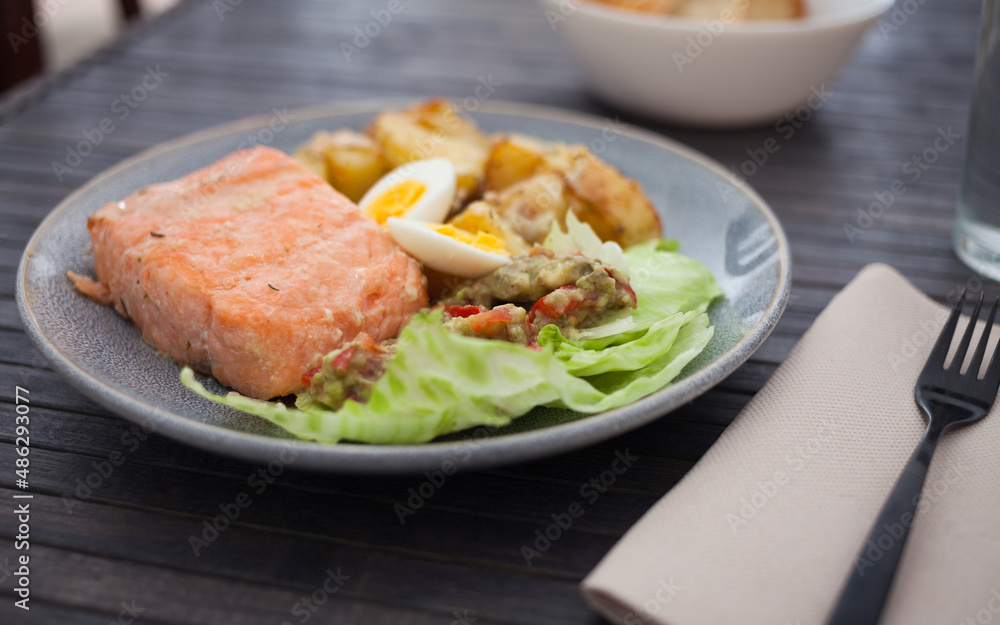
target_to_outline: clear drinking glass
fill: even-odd
[[[1000,279],[1000,0],[984,0],[970,116],[953,239],[954,248],[960,259],[977,272],[992,279]]]

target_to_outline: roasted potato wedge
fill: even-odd
[[[585,146],[550,143],[519,135],[509,135],[496,140],[486,167],[485,199],[496,206],[497,215],[529,242],[539,242],[547,233],[554,217],[562,225],[566,210],[572,210],[583,221],[589,224],[602,239],[616,241],[624,247],[661,236],[661,226],[654,208],[638,184],[592,154]]]
[[[531,176],[500,191],[489,191],[484,197],[484,201],[492,206],[498,218],[528,243],[541,243],[550,231],[553,221],[557,221],[563,226],[566,213],[570,208],[570,199],[564,178],[556,173],[544,173]]]
[[[456,207],[478,196],[485,173],[485,166],[491,145],[491,140],[473,124],[465,119],[444,99],[435,99],[404,111],[381,113],[372,123],[366,132],[381,146],[384,157],[392,168],[412,161],[432,157],[443,157],[449,159],[456,168],[457,180]]]
[[[573,204],[574,213],[583,221],[589,224],[602,240],[613,240],[625,248],[635,244],[661,237],[661,226],[657,213],[637,182],[625,177],[614,168],[599,159],[593,158],[579,160],[572,171],[565,176],[572,197],[576,200]]]
[[[316,132],[308,142],[299,147],[294,156],[324,178],[335,188],[354,202],[359,201],[364,194],[387,170],[379,145],[367,135],[353,131],[344,129],[332,133],[324,131]]]
[[[512,134],[499,137],[493,144],[485,169],[485,191],[501,191],[545,169],[545,157],[548,147],[542,141],[523,135]]]
[[[298,147],[293,155],[294,158],[306,166],[322,178],[327,179],[326,174],[326,167],[324,151],[326,144],[331,133],[324,131],[317,131],[309,140]]]

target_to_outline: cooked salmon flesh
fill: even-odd
[[[412,314],[427,305],[426,284],[418,263],[399,248],[388,233],[322,179],[280,151],[259,147],[236,153],[176,181],[152,185],[120,201],[102,207],[87,221],[92,240],[96,280],[70,273],[76,289],[133,320],[147,342],[169,358],[211,375],[243,395],[265,399],[297,392],[303,387],[302,374],[319,365],[322,356],[364,331],[378,341],[394,337]]]

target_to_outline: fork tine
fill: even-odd
[[[1000,303],[1000,296],[994,302],[990,313],[988,317],[981,337],[978,344],[968,371],[972,373],[978,378],[979,372],[981,368],[988,342]],[[981,295],[980,301],[983,299]]]
[[[929,373],[933,370],[942,369],[957,326],[958,319],[964,304],[966,289],[963,288],[959,298],[939,336],[925,364],[924,372]]]
[[[1000,358],[995,350],[985,372],[983,382],[989,386],[994,396],[1000,386]],[[1000,296],[994,304],[994,309],[1000,308]],[[994,319],[991,314],[990,321]]]
[[[983,294],[981,293],[970,316],[969,321],[954,357],[948,369],[959,373],[966,357],[972,334],[975,328],[982,302]]]

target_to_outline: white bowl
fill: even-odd
[[[806,0],[806,16],[800,19],[744,22],[709,20],[641,14],[582,0],[541,0],[550,26],[561,33],[595,92],[608,103],[639,115],[671,122],[714,127],[741,126],[773,122],[800,106],[820,106],[839,70],[845,65],[867,28],[894,3],[890,0]]]

